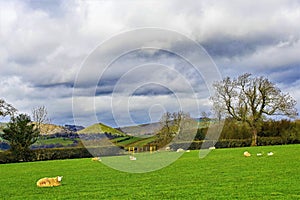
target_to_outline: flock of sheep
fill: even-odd
[[[245,151],[243,155],[246,157],[250,157],[252,155],[247,151]],[[273,152],[269,152],[268,151],[267,156],[272,156],[275,154]],[[255,155],[259,156],[263,156],[263,153],[258,153]]]
[[[58,177],[50,178],[42,178],[37,181],[36,185],[39,187],[49,187],[60,186],[63,176],[56,176]],[[100,157],[94,157],[90,160],[94,161],[98,161],[100,162],[102,161]],[[190,152],[190,150],[185,150],[181,148],[180,148],[175,151],[177,152]],[[246,157],[250,157],[252,155],[247,151],[246,151],[242,154]],[[129,158],[131,160],[136,160],[137,158],[132,155],[130,155]],[[269,152],[268,151],[267,156],[273,156],[274,154],[273,152]],[[263,156],[263,153],[258,153],[255,155],[259,156]],[[167,151],[170,150],[168,146],[166,149]],[[209,148],[212,149],[216,149],[214,148]]]

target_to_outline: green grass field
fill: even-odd
[[[52,138],[50,139],[41,139],[39,140],[34,144],[39,145],[55,144],[60,144],[64,146],[66,146],[70,144],[73,144],[73,140],[68,138]]]
[[[118,171],[110,168],[100,162],[92,162],[91,159],[81,159],[35,162],[31,163],[4,164],[0,165],[0,176],[1,180],[0,191],[0,199],[300,199],[300,188],[299,184],[300,178],[300,145],[288,145],[284,146],[275,146],[255,147],[227,149],[218,149],[214,150],[203,159],[198,159],[199,151],[193,151],[186,153],[175,162],[168,166],[157,171],[146,173],[139,173],[135,174]],[[46,177],[54,177],[60,175],[64,176],[61,186],[52,188],[36,188],[36,182],[39,178]],[[267,153],[269,151],[275,152],[273,156],[266,156],[258,157],[254,154],[261,152]],[[242,154],[247,149],[253,156],[246,158]],[[119,157],[109,158],[110,159],[120,159]],[[137,159],[142,155],[136,154]],[[156,154],[163,154],[163,152],[159,152]]]

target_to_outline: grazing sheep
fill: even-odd
[[[184,152],[184,149],[180,148],[179,149],[178,148],[176,152]]]
[[[101,158],[99,157],[96,157],[92,158],[92,161],[101,161]]]
[[[267,155],[270,156],[274,155],[274,153],[272,152],[268,152]]]
[[[136,157],[132,156],[130,156],[130,160],[136,160]]]
[[[209,147],[210,150],[216,149],[214,146],[213,147]]]
[[[244,154],[245,157],[250,157],[252,155],[247,151],[245,151]]]
[[[171,149],[168,145],[165,149],[166,151],[170,151]]]
[[[62,179],[62,176],[58,176],[54,178],[43,178],[37,181],[37,186],[40,187],[48,187],[59,186]]]
[[[262,156],[264,154],[261,153],[257,153],[257,156]]]

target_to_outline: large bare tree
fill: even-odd
[[[298,115],[295,107],[296,101],[288,94],[282,93],[280,89],[276,87],[274,83],[270,82],[266,77],[254,77],[250,74],[246,73],[235,79],[228,77],[219,82],[217,82],[213,85],[216,92],[211,98],[216,113],[221,113],[225,116],[229,116],[239,121],[246,122],[250,127],[252,131],[252,146],[257,146],[257,134],[263,119],[268,116],[275,115],[285,115],[290,117]]]

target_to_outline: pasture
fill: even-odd
[[[266,146],[228,149],[218,149],[214,150],[203,159],[198,158],[199,151],[192,151],[189,153],[184,153],[177,161],[166,167],[159,170],[147,173],[127,173],[112,169],[100,162],[92,162],[90,158],[84,159],[61,160],[26,163],[6,164],[0,165],[0,176],[1,180],[0,191],[0,199],[300,199],[300,188],[299,184],[300,178],[300,145],[287,145],[283,146]],[[57,176],[63,176],[62,185],[58,187],[48,188],[40,188],[36,187],[36,182],[39,178],[46,177],[54,177]],[[248,151],[253,155],[247,158],[243,156],[243,151]],[[265,155],[270,151],[274,152],[273,156]],[[256,154],[262,152],[265,154],[258,158]],[[110,159],[120,159],[119,157],[109,158]],[[138,154],[134,155],[139,158]]]

